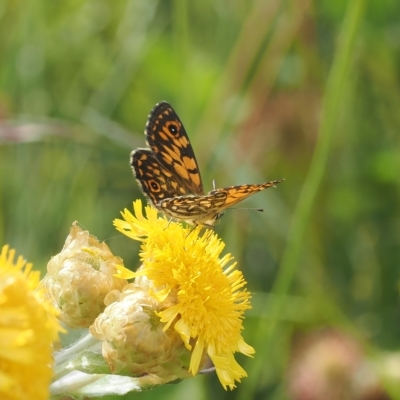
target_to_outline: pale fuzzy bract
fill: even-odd
[[[32,265],[26,262],[21,256],[14,262],[15,251],[3,246],[0,256],[0,391],[0,398],[7,400],[31,399],[40,400],[48,399],[49,393],[49,386],[52,375],[52,361],[53,343],[58,340],[58,332],[62,331],[56,316],[58,312],[45,298],[42,290],[38,289],[39,279],[39,271],[31,271]]]
[[[142,263],[140,270],[133,273],[120,266],[118,275],[126,279],[145,275],[152,283],[149,293],[160,302],[166,301],[171,305],[158,312],[161,322],[165,322],[164,331],[172,327],[179,333],[188,350],[192,351],[189,371],[194,375],[198,372],[205,353],[211,358],[219,378],[225,389],[235,387],[235,382],[246,376],[246,371],[235,361],[234,352],[240,352],[248,356],[254,353],[254,349],[245,343],[241,335],[244,311],[250,308],[250,294],[245,288],[246,283],[241,272],[236,269],[230,254],[220,257],[224,244],[210,229],[201,235],[201,228],[185,228],[181,224],[157,217],[157,211],[150,207],[146,206],[146,217],[142,212],[142,205],[139,200],[134,203],[134,216],[126,208],[122,214],[124,220],[115,220],[114,224],[118,230],[131,238],[142,242],[140,255]]]
[[[186,348],[178,333],[173,330],[163,330],[164,325],[156,314],[164,305],[150,295],[146,286],[142,288],[134,283],[126,285],[122,292],[115,290],[104,300],[107,306],[103,313],[96,320],[89,330],[94,337],[103,341],[102,348],[102,354],[109,366],[112,374],[126,375],[134,377],[139,377],[149,375],[156,377],[159,384],[190,377],[189,369],[190,353]]]
[[[42,285],[55,305],[60,311],[60,319],[68,326],[74,328],[88,328],[99,314],[105,309],[104,298],[112,290],[121,290],[128,282],[115,276],[117,270],[116,265],[122,265],[122,259],[113,255],[110,249],[104,242],[100,242],[87,231],[83,231],[75,222],[71,228],[62,251],[50,260],[47,267],[47,274],[42,281]]]

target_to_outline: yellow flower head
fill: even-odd
[[[150,207],[146,207],[146,217],[143,216],[141,203],[138,199],[134,204],[135,217],[126,208],[122,214],[125,220],[115,220],[114,224],[118,230],[131,238],[142,242],[141,253],[142,266],[137,273],[131,273],[122,267],[118,269],[121,277],[128,278],[145,275],[152,283],[150,288],[152,296],[161,302],[165,301],[169,306],[158,313],[166,331],[172,325],[192,354],[189,369],[194,376],[199,370],[205,352],[213,362],[222,385],[233,390],[236,381],[247,375],[234,358],[234,352],[240,352],[248,356],[254,353],[254,349],[245,343],[241,335],[243,315],[244,311],[250,308],[250,294],[245,288],[246,283],[241,272],[235,269],[236,263],[231,263],[232,259],[230,253],[219,259],[225,244],[210,230],[200,235],[201,228],[185,228],[179,223],[169,222],[164,218],[157,218],[157,211]]]
[[[52,343],[57,340],[60,327],[56,317],[57,312],[44,298],[42,291],[37,289],[39,282],[39,271],[31,271],[32,265],[25,262],[21,256],[14,262],[15,250],[9,250],[8,246],[3,246],[0,256],[0,391],[0,399],[47,399],[49,395],[48,389],[52,375]]]

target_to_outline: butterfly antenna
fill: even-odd
[[[260,208],[241,208],[231,207],[233,208],[229,208],[225,210],[251,210],[255,211],[264,212],[264,209]]]

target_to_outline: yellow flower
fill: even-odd
[[[42,291],[37,289],[39,282],[39,271],[31,271],[32,265],[26,263],[21,256],[14,262],[15,250],[9,250],[8,246],[3,246],[0,256],[0,399],[47,399],[49,395],[48,389],[52,375],[52,343],[57,340],[60,329],[56,316],[56,310],[45,300]]]
[[[105,309],[104,298],[110,291],[122,289],[128,282],[114,276],[117,271],[116,264],[122,264],[122,259],[113,255],[108,247],[104,242],[100,242],[87,231],[83,231],[77,224],[73,223],[62,251],[50,260],[47,267],[47,274],[42,281],[42,285],[55,306],[60,310],[60,319],[68,326],[74,328],[86,328],[90,326],[98,315]]]
[[[153,283],[149,290],[154,298],[161,302],[167,300],[170,306],[157,313],[165,324],[164,331],[172,325],[192,354],[189,371],[196,375],[206,352],[213,362],[222,385],[233,389],[236,382],[247,375],[234,358],[234,352],[240,352],[248,356],[254,353],[254,349],[245,343],[241,335],[244,310],[250,308],[250,294],[245,288],[246,283],[241,272],[235,269],[236,263],[230,264],[232,258],[230,253],[219,259],[224,246],[223,242],[211,231],[207,231],[200,237],[201,228],[185,228],[179,223],[169,222],[164,218],[157,218],[157,212],[150,207],[146,207],[147,218],[143,217],[141,201],[135,201],[134,206],[135,217],[126,208],[122,214],[125,221],[115,219],[114,224],[118,230],[131,238],[142,242],[140,255],[143,265],[135,274],[119,266],[119,274],[123,277],[145,276]]]

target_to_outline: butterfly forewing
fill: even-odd
[[[198,196],[180,196],[163,200],[159,204],[159,208],[170,215],[174,218],[186,220],[191,220],[196,223],[207,225],[224,210],[252,195],[258,192],[280,183],[283,180],[276,180],[260,184],[249,184],[233,186],[214,190],[206,195]],[[208,224],[205,223],[207,220]]]
[[[155,155],[158,161],[180,181],[182,186],[186,187],[188,193],[203,195],[203,189],[202,181],[195,155],[184,127],[178,116],[171,106],[165,102],[159,102],[153,109],[149,115],[145,131],[146,141]]]
[[[216,195],[217,193],[224,192],[226,195],[226,200],[223,207],[227,208],[258,192],[274,186],[283,181],[281,180],[277,180],[259,184],[248,184],[233,186],[228,187],[214,190],[209,193],[211,195]]]

